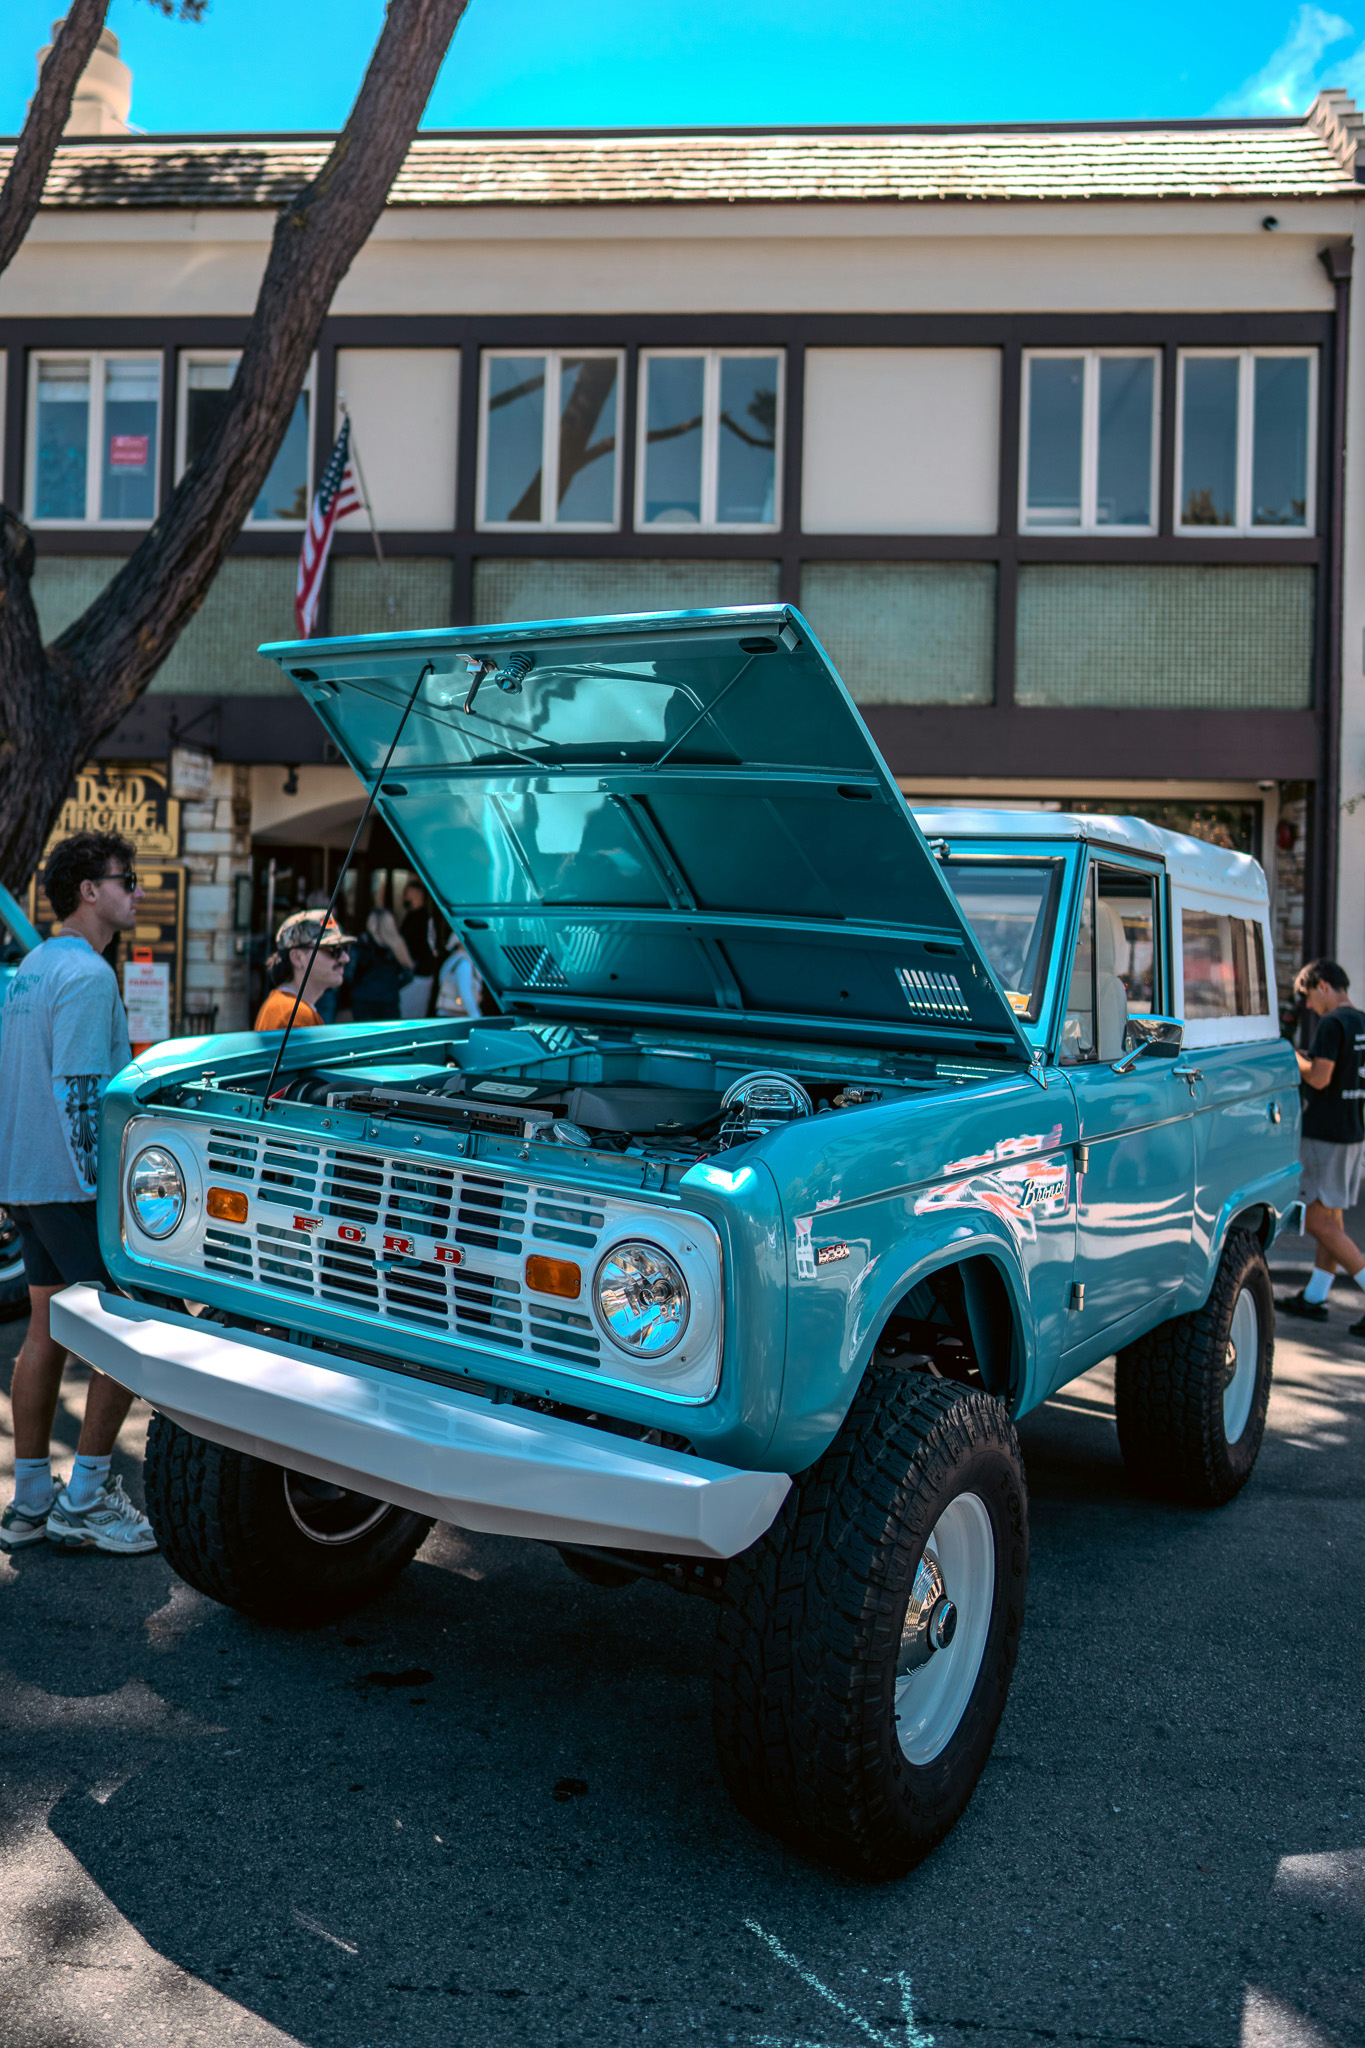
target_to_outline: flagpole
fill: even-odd
[[[350,428],[350,448],[367,516],[387,609],[391,618],[395,617],[397,608],[389,576],[389,568],[384,556],[373,512],[372,503],[361,463],[353,419],[349,412],[345,392],[339,392],[338,397],[340,408]]]

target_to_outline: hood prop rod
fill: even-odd
[[[279,1046],[269,1078],[261,1097],[261,1113],[263,1117],[273,1091],[307,983],[360,840],[422,684],[435,668],[429,661],[422,667],[369,794],[326,908],[321,917],[317,935]]]

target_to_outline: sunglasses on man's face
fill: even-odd
[[[350,956],[349,946],[344,945],[330,944],[321,946],[319,950],[320,954],[331,961],[336,962],[348,960]]]
[[[136,891],[138,887],[138,877],[135,871],[129,869],[122,871],[110,873],[98,878],[102,881],[118,881],[129,894]]]

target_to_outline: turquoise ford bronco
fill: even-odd
[[[714,1726],[725,1781],[745,1815],[865,1876],[903,1873],[952,1827],[985,1763],[1005,1702],[1024,1621],[1029,1508],[1014,1420],[1112,1353],[1119,1439],[1133,1484],[1162,1499],[1215,1507],[1248,1479],[1265,1427],[1274,1331],[1265,1251],[1297,1199],[1298,1098],[1293,1053],[1279,1038],[1265,879],[1253,860],[1127,819],[953,809],[913,815],[805,619],[781,605],[272,645],[476,961],[499,1014],[182,1041],[147,1054],[115,1080],[103,1105],[101,1239],[119,1294],[75,1286],[53,1301],[53,1332],[153,1406],[146,1499],[165,1556],[193,1587],[256,1616],[308,1623],[370,1599],[410,1561],[434,1520],[553,1544],[569,1569],[603,1587],[648,1577],[715,1601]]]

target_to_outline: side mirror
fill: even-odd
[[[1155,1014],[1136,1014],[1129,1016],[1125,1025],[1123,1058],[1112,1064],[1112,1072],[1123,1073],[1131,1071],[1139,1058],[1150,1057],[1174,1059],[1183,1047],[1183,1022],[1176,1018]]]

